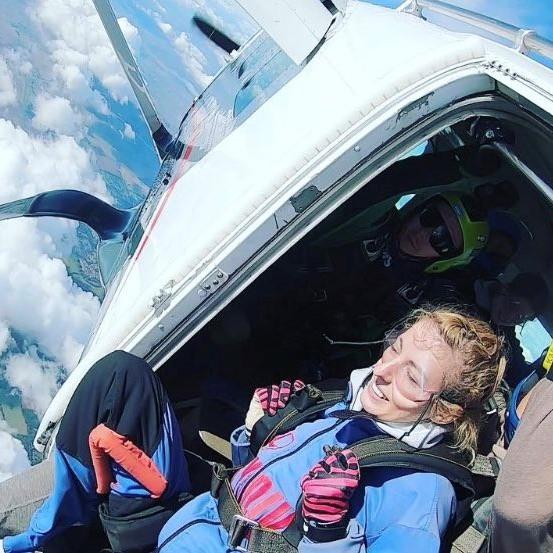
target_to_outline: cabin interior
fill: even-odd
[[[353,369],[368,366],[380,356],[383,334],[394,322],[394,314],[386,311],[388,297],[394,290],[382,292],[382,271],[373,271],[362,247],[366,239],[375,236],[387,221],[402,218],[438,193],[453,192],[470,198],[474,217],[503,219],[511,229],[510,240],[498,241],[492,259],[501,261],[501,271],[491,277],[507,282],[521,272],[538,273],[547,281],[549,292],[553,291],[553,225],[552,206],[546,194],[510,160],[501,155],[492,145],[475,141],[475,133],[487,123],[478,118],[471,118],[441,132],[416,148],[372,180],[308,234],[259,277],[177,352],[158,372],[174,403],[182,426],[186,449],[208,458],[223,461],[228,452],[223,445],[216,454],[199,436],[198,430],[205,430],[226,440],[234,428],[241,425],[254,388],[289,378],[300,378],[311,383],[330,378],[346,378]],[[525,128],[501,122],[504,139],[513,143],[529,165],[548,182],[552,182],[551,145]],[[522,348],[529,361],[535,360],[549,344],[553,330],[553,301],[549,301],[537,318],[517,328]],[[439,278],[452,278],[462,287],[469,287],[486,272],[477,263],[438,274]],[[207,479],[197,479],[198,491],[207,488]],[[403,275],[395,275],[400,283]]]

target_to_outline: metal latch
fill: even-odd
[[[151,306],[153,307],[155,316],[159,316],[162,312],[166,310],[170,304],[173,294],[172,290],[176,283],[174,280],[170,280],[163,288],[161,288],[158,294],[152,298]]]
[[[229,275],[219,268],[217,268],[211,272],[209,276],[201,283],[198,291],[199,295],[204,297],[214,292],[223,284],[229,279]]]

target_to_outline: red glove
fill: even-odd
[[[286,406],[292,393],[303,389],[305,385],[302,380],[296,379],[291,385],[290,381],[284,380],[278,385],[275,384],[270,386],[256,389],[254,394],[258,399],[264,412],[272,416],[276,415],[277,410]]]
[[[357,487],[360,479],[360,469],[357,457],[350,449],[337,449],[328,453],[326,457],[311,469],[301,482],[301,486],[303,493],[303,500],[302,513],[305,520],[326,524],[335,524],[341,522],[349,510],[349,501]]]

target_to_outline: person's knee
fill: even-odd
[[[507,495],[496,492],[493,503],[493,514],[492,519],[494,528],[500,528],[502,532],[508,531],[517,535],[522,535],[529,532],[534,532],[536,528],[543,527],[549,523],[551,514],[546,508],[540,508],[540,505],[536,503],[531,505],[526,502],[522,505],[520,502],[516,501],[512,495]]]

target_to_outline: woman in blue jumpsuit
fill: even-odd
[[[381,434],[394,436],[417,448],[431,447],[452,431],[459,448],[474,452],[478,428],[478,409],[494,391],[504,372],[503,343],[485,322],[446,310],[420,311],[414,314],[400,332],[390,337],[381,359],[372,367],[355,371],[351,374],[347,398],[326,411],[322,417],[275,438],[262,448],[252,460],[249,455],[249,431],[264,412],[273,413],[286,403],[290,385],[285,382],[286,392],[277,386],[255,392],[244,426],[236,430],[232,437],[234,463],[241,466],[229,482],[247,524],[280,533],[302,516],[304,534],[297,549],[303,553],[328,551],[381,553],[385,552],[438,553],[444,533],[455,516],[456,500],[452,484],[443,476],[397,468],[374,468],[361,474],[348,446],[359,440]],[[159,536],[158,553],[242,551],[248,551],[247,531],[241,543],[229,542],[229,534],[221,523],[217,499],[207,492],[192,500],[170,519]]]
[[[250,431],[264,414],[275,415],[289,401],[292,385],[284,383],[255,391],[244,425],[233,433],[234,464],[239,468],[229,482],[245,520],[277,535],[299,522],[301,533],[298,550],[305,553],[326,551],[385,552],[438,552],[445,532],[456,513],[456,498],[452,484],[441,475],[397,468],[373,468],[362,473],[349,445],[362,439],[382,435],[392,436],[422,450],[435,445],[451,432],[459,448],[474,453],[481,405],[494,391],[504,371],[502,342],[485,322],[447,310],[417,310],[398,332],[390,333],[382,357],[372,367],[352,371],[348,396],[315,419],[271,440],[251,459],[249,444]],[[34,515],[27,531],[0,541],[0,551],[23,553],[40,549],[49,550],[59,537],[96,521],[99,503],[104,502],[110,514],[123,519],[169,501],[190,489],[190,479],[175,418],[162,384],[144,361],[124,352],[114,352],[94,365],[74,393],[57,435],[54,453],[55,481],[49,498]],[[232,541],[219,516],[219,501],[207,492],[188,502],[170,518],[159,534],[157,553],[248,551],[248,533]],[[81,546],[70,546],[61,551],[84,551]]]

